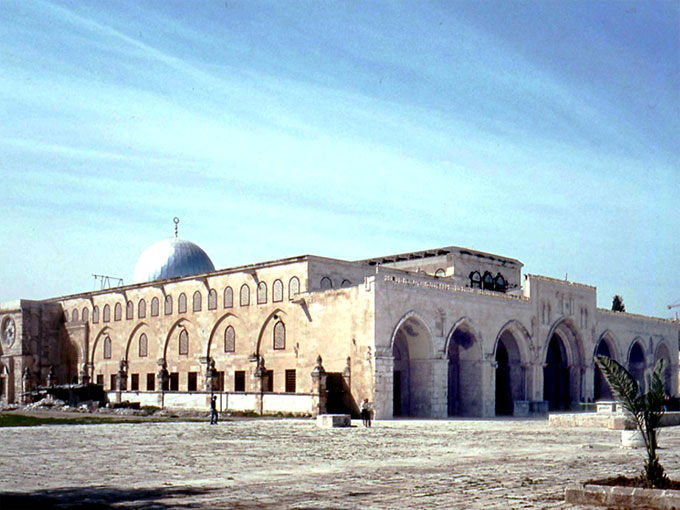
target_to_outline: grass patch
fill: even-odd
[[[9,413],[0,413],[0,427],[23,427],[47,425],[65,425],[88,424],[115,423],[119,423],[132,422],[132,420],[123,420],[114,418],[98,417],[76,417],[70,418],[44,417],[40,417]]]

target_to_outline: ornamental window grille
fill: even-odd
[[[72,313],[71,317],[73,322],[77,322],[78,320],[78,310],[77,308],[73,310]]]
[[[106,359],[111,359],[112,355],[112,343],[110,337],[106,336],[104,340],[103,351],[103,358]]]
[[[179,355],[188,355],[189,351],[189,340],[188,333],[185,329],[181,329],[179,336]]]
[[[106,304],[103,309],[103,322],[106,323],[110,322],[110,306],[107,304]]]
[[[232,308],[233,306],[233,289],[229,286],[225,288],[223,298],[223,306],[225,309],[228,308]]]
[[[235,352],[235,331],[234,327],[230,325],[226,328],[224,338],[224,352]]]
[[[202,296],[200,292],[201,291],[196,291],[193,296],[193,312],[200,312],[202,309]]]
[[[243,284],[240,290],[240,306],[249,306],[250,302],[250,290],[247,284]]]
[[[147,357],[148,355],[148,339],[146,334],[142,333],[139,339],[138,353],[139,357]]]
[[[283,301],[283,284],[281,280],[278,279],[274,281],[272,289],[272,296],[273,302],[279,302]]]
[[[167,315],[171,315],[173,310],[173,300],[171,295],[166,295],[164,305],[164,314]]]
[[[260,304],[265,304],[267,301],[267,286],[265,282],[260,282],[257,287],[257,303]]]
[[[92,317],[92,322],[95,324],[99,323],[99,307],[94,305]]]
[[[138,318],[145,318],[146,316],[146,303],[144,299],[141,299],[138,304]]]
[[[216,310],[217,308],[217,293],[215,289],[210,289],[208,296],[208,309],[211,310]]]
[[[286,340],[285,335],[285,326],[282,321],[278,321],[275,325],[273,331],[273,348],[279,350],[285,349],[285,344]]]
[[[122,306],[120,303],[116,303],[114,307],[114,321],[120,321],[122,318]]]
[[[158,297],[154,297],[151,302],[151,317],[155,317],[159,316],[159,301]]]
[[[321,279],[320,286],[321,290],[325,290],[332,289],[333,285],[332,280],[328,277],[324,277]]]
[[[187,299],[185,294],[181,293],[179,296],[178,301],[178,313],[186,313],[187,307]]]
[[[285,370],[285,393],[296,393],[296,370],[292,370]]]
[[[134,305],[132,301],[127,301],[126,306],[126,320],[132,320],[134,317]]]
[[[294,299],[296,295],[300,293],[300,282],[298,278],[294,276],[290,279],[289,284],[289,299]]]
[[[479,272],[475,271],[470,274],[470,286],[473,288],[480,288],[481,290],[482,285],[482,281],[481,276]]]
[[[89,317],[89,309],[85,307],[84,307],[82,311],[81,317],[83,321],[88,321]]]

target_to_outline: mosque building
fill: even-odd
[[[0,303],[0,403],[21,402],[27,391],[46,385],[94,382],[103,386],[111,402],[126,401],[170,408],[208,409],[210,395],[216,394],[220,410],[302,414],[357,412],[357,404],[366,397],[373,402],[376,418],[517,415],[543,414],[549,410],[579,409],[580,403],[612,398],[593,357],[603,353],[625,365],[641,382],[660,358],[666,361],[665,385],[669,394],[677,396],[679,324],[675,321],[596,308],[596,287],[522,272],[523,264],[516,259],[453,246],[356,261],[306,255],[217,270],[208,256],[196,243],[173,237],[152,245],[141,256],[134,270],[134,284],[42,300],[19,300]]]

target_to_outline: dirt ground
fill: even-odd
[[[588,509],[563,503],[564,489],[568,484],[617,474],[636,475],[643,466],[644,451],[620,448],[620,432],[603,429],[548,427],[547,421],[489,420],[410,420],[378,421],[368,430],[357,421],[350,429],[319,429],[314,420],[226,420],[213,427],[206,423],[177,422],[0,428],[0,509],[28,508],[129,509],[407,509],[447,508],[458,509]],[[672,478],[680,478],[680,426],[660,431],[660,459]]]

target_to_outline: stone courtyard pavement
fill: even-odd
[[[0,429],[0,509],[22,508],[135,509],[404,509],[448,508],[459,509],[587,509],[563,503],[564,489],[570,483],[617,474],[636,475],[643,465],[643,451],[620,449],[620,432],[603,429],[548,427],[547,421],[483,420],[403,420],[375,422],[372,429],[363,429],[357,421],[351,429],[319,429],[313,420],[225,420],[212,427],[205,423],[179,422],[34,427]],[[661,461],[673,478],[680,479],[680,427],[660,431]]]

